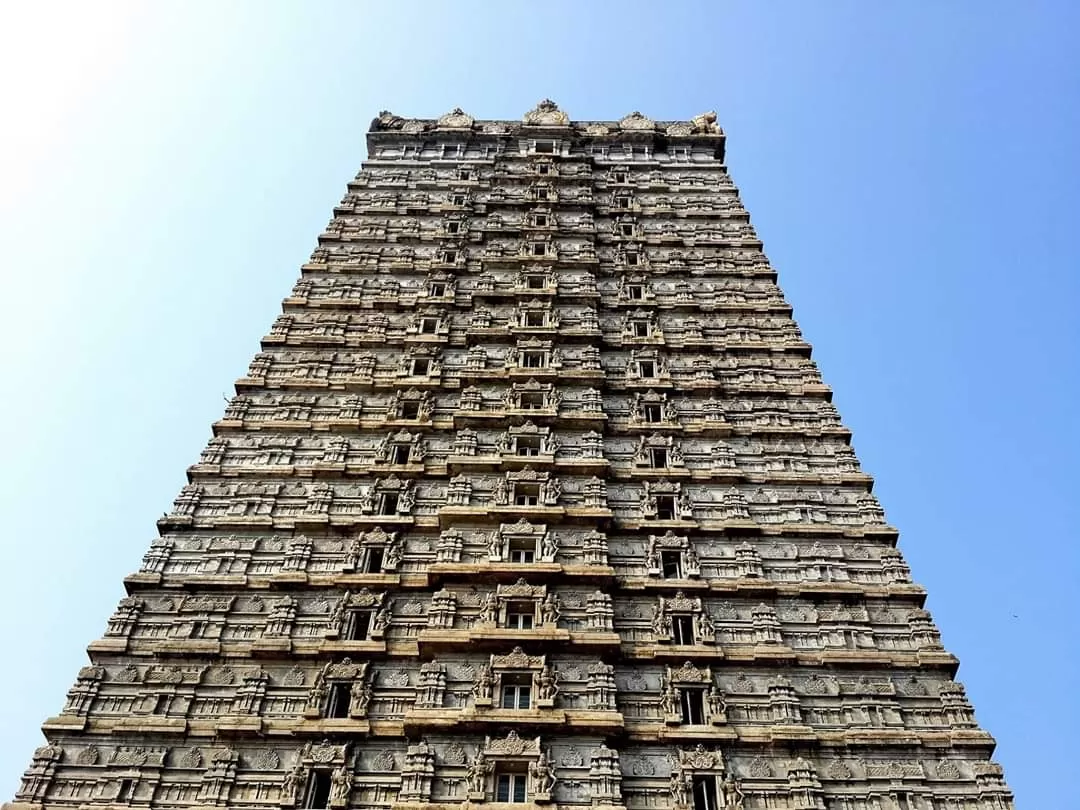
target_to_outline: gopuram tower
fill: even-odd
[[[478,121],[458,108],[434,121],[379,114],[367,135],[369,157],[339,205],[172,508],[58,713],[49,720],[10,810],[208,810],[509,810],[509,805],[565,810],[1009,810],[1014,802],[946,651],[864,473],[725,166],[725,139],[713,113],[662,123],[635,111],[618,122],[576,122],[545,100],[518,121]]]

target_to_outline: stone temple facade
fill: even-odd
[[[434,121],[379,114],[368,136],[369,159],[349,187],[174,504],[57,715],[49,720],[10,810],[137,808],[499,810],[522,804],[555,810],[1011,810],[1014,802],[947,653],[872,491],[724,165],[725,138],[713,114],[664,123],[634,112],[617,122],[575,122],[546,100],[517,122],[476,120],[458,109]]]

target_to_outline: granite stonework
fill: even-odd
[[[10,810],[57,808],[447,808],[516,804],[625,810],[1011,810],[1014,803],[945,648],[856,456],[724,164],[725,139],[713,113],[662,123],[635,112],[616,122],[576,122],[546,100],[518,121],[478,121],[458,108],[435,121],[379,114],[368,133],[369,158],[345,194],[170,512],[59,712],[43,724],[48,744],[36,751]]]

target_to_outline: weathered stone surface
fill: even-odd
[[[174,503],[59,713],[45,722],[46,745],[36,751],[12,807],[419,807],[511,802],[674,810],[1012,808],[1012,798],[941,640],[864,473],[724,165],[724,135],[711,111],[684,121],[657,121],[635,111],[616,122],[575,121],[547,99],[516,121],[481,121],[456,108],[434,121],[379,114],[368,135],[369,159],[349,187]]]

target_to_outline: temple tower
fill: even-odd
[[[725,166],[725,138],[712,112],[684,121],[655,121],[635,111],[618,122],[576,122],[546,100],[518,121],[478,121],[458,108],[434,121],[379,114],[368,133],[369,159],[353,180],[179,495],[60,710],[52,717],[10,810],[134,808],[449,810],[523,804],[562,810],[1011,810],[1014,804],[946,651],[856,456]]]

